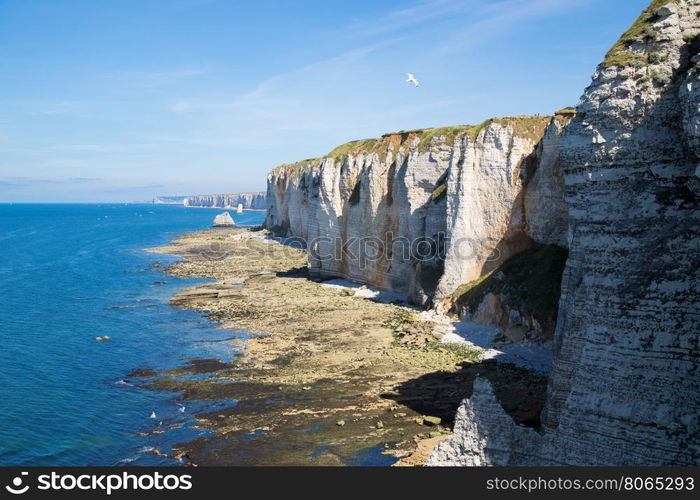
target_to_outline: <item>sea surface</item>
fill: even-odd
[[[172,444],[190,440],[207,431],[192,428],[193,411],[236,402],[185,402],[184,410],[178,393],[142,389],[127,375],[136,369],[174,367],[196,357],[232,358],[235,354],[231,342],[219,342],[233,333],[219,330],[199,313],[173,308],[167,302],[180,288],[204,281],[175,278],[162,273],[163,267],[177,259],[143,250],[172,240],[178,233],[208,228],[219,210],[187,208],[181,206],[133,204],[0,204],[0,465],[166,465],[174,462],[153,454],[153,448],[167,452]],[[238,224],[257,224],[263,222],[263,212],[231,213]],[[94,338],[108,335],[111,340],[98,342]]]

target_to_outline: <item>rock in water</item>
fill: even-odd
[[[231,227],[235,226],[235,222],[228,212],[223,212],[215,217],[213,223],[213,227]]]
[[[243,206],[240,202],[237,207],[236,212],[238,214],[242,214],[243,212]]]

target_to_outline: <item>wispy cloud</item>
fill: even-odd
[[[268,77],[257,84],[254,89],[237,97],[236,101],[240,104],[260,96],[266,92],[273,89],[277,90],[282,86],[288,86],[293,81],[303,81],[302,79],[309,74],[326,71],[332,69],[337,70],[345,68],[357,62],[383,46],[391,44],[392,40],[386,40],[382,42],[364,46],[349,50],[335,56],[309,64],[303,66],[283,73]]]
[[[440,43],[440,52],[452,52],[482,45],[490,40],[508,33],[514,26],[529,22],[536,18],[549,17],[576,8],[584,0],[568,0],[564,2],[557,0],[503,0],[491,3],[486,3],[475,9],[462,29],[454,31]]]
[[[123,84],[140,85],[150,87],[158,87],[190,79],[207,73],[209,69],[203,67],[185,68],[155,71],[147,71],[129,70],[104,73],[105,78],[118,80]]]
[[[36,178],[28,177],[14,176],[10,177],[0,178],[0,185],[7,187],[27,187],[41,185],[52,185],[75,184],[82,184],[99,182],[105,179],[96,177],[80,177],[58,178]]]
[[[52,150],[61,151],[88,152],[110,152],[121,151],[125,149],[125,146],[114,145],[92,144],[67,144],[63,145],[55,145],[51,147]]]
[[[480,3],[472,0],[422,0],[405,7],[390,11],[381,17],[353,22],[344,28],[344,33],[360,33],[364,35],[379,35],[404,30],[429,23],[436,20],[460,16],[468,12],[472,12]]]

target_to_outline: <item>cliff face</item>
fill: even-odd
[[[445,269],[438,286],[437,298],[449,297],[461,284],[470,282],[498,268],[510,256],[527,248],[532,240],[566,246],[567,211],[563,201],[563,181],[558,165],[559,138],[567,117],[559,115],[547,123],[543,134],[523,131],[521,135],[510,136],[501,129],[487,131],[483,138],[484,144],[469,149],[455,166],[449,170],[447,181],[447,228]]]
[[[264,192],[243,192],[245,193],[202,195],[186,196],[183,201],[184,206],[197,207],[220,208],[236,208],[240,202],[244,209],[266,209],[266,196]]]
[[[541,433],[515,426],[502,409],[487,381],[476,382],[473,396],[460,407],[454,435],[438,447],[430,461],[434,465],[499,465],[516,464],[629,465],[700,464],[700,402],[698,361],[700,284],[700,211],[698,205],[700,166],[700,41],[700,0],[682,0],[675,2],[655,2],[609,52],[580,101],[577,115],[561,135],[560,161],[569,213],[569,255],[563,278],[553,362]]]
[[[563,204],[561,177],[556,169],[558,140],[566,117],[549,117],[514,117],[489,120],[478,126],[452,127],[387,135],[377,140],[358,141],[341,146],[324,158],[279,167],[268,175],[268,213],[266,225],[281,235],[304,238],[309,244],[309,267],[312,274],[323,276],[339,276],[407,294],[418,303],[447,298],[461,284],[491,271],[513,254],[528,247],[532,241],[565,244],[566,214]]]
[[[444,200],[432,200],[431,194],[438,180],[448,168],[453,148],[438,140],[424,151],[417,150],[420,132],[385,136],[373,150],[350,152],[343,156],[326,158],[275,171],[268,178],[268,225],[290,236],[303,237],[309,244],[309,269],[313,275],[338,276],[413,295],[420,295],[434,286],[435,279],[422,279],[423,267],[438,265],[433,257],[437,248],[428,248],[428,260],[422,263],[413,255],[419,242],[439,240],[444,228]]]

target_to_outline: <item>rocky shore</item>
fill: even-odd
[[[440,323],[424,320],[416,310],[399,301],[384,303],[364,297],[365,293],[327,284],[309,277],[305,252],[270,237],[266,231],[227,229],[189,233],[154,251],[183,257],[165,271],[176,276],[210,278],[216,281],[185,289],[171,300],[174,306],[203,311],[222,328],[231,330],[241,354],[231,363],[215,359],[196,359],[179,368],[160,372],[145,369],[138,371],[147,387],[181,392],[185,399],[235,401],[227,408],[197,415],[198,426],[215,431],[209,436],[175,446],[175,458],[185,457],[194,465],[390,465],[401,459],[400,465],[421,465],[432,450],[450,431],[459,402],[470,395],[476,376],[488,379],[501,403],[516,422],[525,426],[536,425],[545,399],[546,379],[537,373],[482,357],[482,351],[470,345],[440,343]]]

